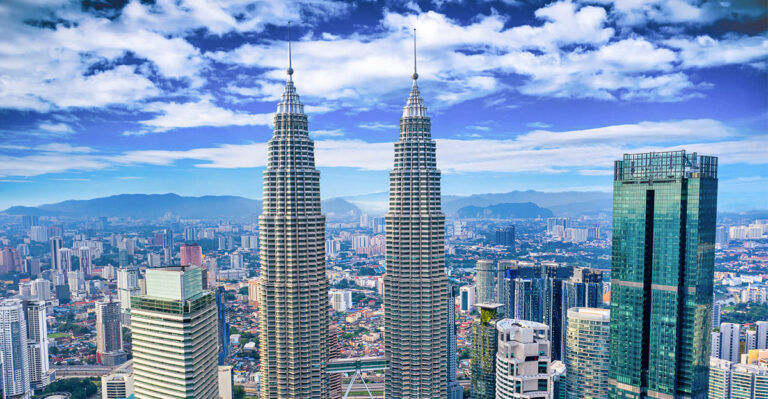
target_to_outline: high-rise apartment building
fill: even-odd
[[[183,243],[180,247],[180,264],[183,266],[187,266],[191,265],[198,266],[202,266],[202,249],[198,244],[194,243]]]
[[[560,330],[564,332],[559,335],[560,340],[558,346],[553,342],[553,358],[564,359],[565,341],[565,332],[567,329],[567,312],[569,308],[580,307],[597,308],[602,307],[603,283],[603,276],[602,271],[593,269],[583,268],[575,268],[573,276],[568,280],[562,282],[562,316],[560,320]],[[552,341],[556,341],[555,334],[552,334]],[[558,353],[555,347],[561,351]]]
[[[758,321],[754,324],[756,324],[756,336],[757,340],[756,345],[756,349],[768,349],[768,321]]]
[[[331,306],[336,312],[345,312],[353,307],[352,300],[352,292],[349,290],[331,289],[329,292],[329,298]]]
[[[131,296],[131,314],[135,399],[218,399],[218,368],[217,313],[214,293],[203,289],[201,268],[195,266],[183,267],[176,267],[146,270],[146,295]]]
[[[104,365],[112,366],[124,363],[128,359],[123,349],[122,332],[122,315],[120,303],[109,297],[95,303],[96,323],[96,334],[97,362]]]
[[[498,309],[502,307],[502,304],[487,303],[480,303],[476,305],[479,309],[479,316],[475,317],[472,326],[472,360],[471,358],[472,396],[475,399],[494,399],[496,396],[496,356],[498,344],[498,334],[496,325],[498,321]]]
[[[722,323],[719,327],[719,331],[715,331],[711,333],[711,351],[710,356],[726,360],[737,363],[739,361],[740,349],[741,325],[734,323]]]
[[[287,82],[274,118],[274,133],[268,144],[267,168],[264,172],[263,211],[259,218],[261,268],[259,298],[260,345],[261,367],[261,398],[272,399],[294,397],[312,399],[329,397],[327,371],[328,349],[326,342],[329,332],[328,282],[325,267],[325,217],[321,214],[320,187],[320,174],[314,165],[314,144],[308,134],[308,120],[292,80],[293,69],[289,66]]]
[[[760,363],[743,362],[739,363],[713,357],[710,359],[709,376],[708,399],[760,399],[768,397],[768,367],[764,362]]]
[[[717,187],[717,158],[678,151],[657,153],[628,154],[615,163],[614,178],[611,286],[611,357],[610,380],[613,398],[704,398],[707,394],[710,338],[711,304],[713,292],[713,281]]]
[[[48,385],[53,379],[53,374],[50,370],[49,357],[49,343],[47,325],[47,319],[46,302],[42,300],[25,298],[22,302],[26,325],[27,335],[27,343],[29,362],[29,380],[31,389],[41,389]]]
[[[610,310],[606,309],[578,307],[568,309],[567,314],[566,346],[564,359],[567,372],[566,377],[566,391],[567,398],[577,398],[608,399],[610,389],[608,382],[610,334]]]
[[[549,327],[545,324],[523,320],[503,319],[496,324],[498,332],[498,348],[496,358],[496,399],[530,399],[534,398],[549,399],[553,396],[552,373],[550,366],[550,356]]]
[[[447,279],[445,272],[445,217],[441,210],[440,172],[436,163],[436,144],[431,135],[431,123],[417,84],[418,75],[414,69],[412,88],[401,118],[399,140],[394,144],[395,153],[394,166],[390,173],[389,209],[386,215],[386,249],[387,271],[384,277],[385,335],[385,350],[390,360],[385,380],[385,396],[405,398],[446,398],[446,384],[438,382],[446,380],[446,375]]]
[[[11,298],[0,301],[0,351],[2,374],[3,393],[5,398],[22,399],[29,399],[31,395],[29,354],[28,353],[28,339],[27,328],[22,300],[15,298]]]
[[[475,280],[477,303],[495,303],[497,300],[495,289],[496,285],[495,280],[497,276],[496,262],[492,260],[478,260],[476,263]]]

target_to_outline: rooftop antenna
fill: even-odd
[[[413,52],[414,68],[414,72],[412,76],[412,80],[417,80],[419,76],[417,72],[416,42],[416,30],[414,27],[413,32]]]
[[[289,77],[289,81],[292,80],[292,75],[294,71],[292,67],[291,43],[291,37],[290,33],[291,23],[289,20],[288,25],[288,44],[289,66],[287,70],[288,71],[286,71]]]

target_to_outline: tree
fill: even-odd
[[[240,385],[236,385],[234,386],[233,395],[233,399],[245,399],[246,396],[244,387]]]

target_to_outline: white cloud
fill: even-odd
[[[768,35],[764,35],[751,37],[734,35],[728,36],[722,40],[718,40],[706,35],[693,38],[679,37],[664,41],[668,46],[680,50],[680,57],[685,67],[698,68],[712,67],[733,64],[747,64],[751,62],[761,60],[768,56]]]
[[[50,133],[57,134],[65,134],[74,133],[74,130],[68,125],[64,123],[41,123],[38,127],[42,130]]]
[[[310,135],[315,136],[320,136],[337,137],[344,136],[344,132],[340,129],[333,129],[331,130],[310,130]]]
[[[145,109],[146,111],[160,113],[156,118],[140,122],[151,129],[147,131],[133,132],[128,134],[139,134],[151,132],[162,132],[177,128],[184,128],[204,126],[212,126],[216,127],[227,126],[246,126],[253,125],[272,126],[272,114],[251,114],[220,108],[206,99],[197,102],[179,103],[151,103]]]
[[[366,123],[362,123],[357,126],[364,129],[377,130],[387,130],[398,129],[398,126],[394,124],[381,122],[370,122]]]
[[[36,147],[36,150],[48,152],[69,153],[87,153],[94,152],[94,148],[83,146],[79,146],[75,147],[65,143],[48,143],[50,144],[40,145]]]
[[[697,25],[711,23],[717,20],[727,18],[739,19],[745,17],[753,18],[765,14],[764,4],[759,0],[733,1],[703,0],[582,0],[581,3],[591,3],[611,5],[611,15],[619,24],[630,27],[646,25],[650,22],[665,24],[692,24]]]
[[[740,163],[762,165],[768,163],[764,150],[768,145],[768,135],[740,136],[722,123],[711,120],[685,120],[664,122],[644,122],[565,132],[534,131],[511,139],[502,140],[486,139],[437,139],[438,165],[445,173],[490,172],[578,173],[584,175],[608,175],[614,161],[629,152],[664,151],[682,149],[702,154],[720,156],[720,165]],[[59,152],[41,152],[27,156],[0,156],[0,176],[31,176],[68,171],[102,169],[110,167],[143,164],[169,166],[180,160],[198,161],[194,166],[204,168],[239,168],[262,167],[266,165],[267,145],[263,143],[229,144],[214,147],[185,150],[144,150],[130,151],[117,155],[102,154],[75,147],[58,146]],[[393,142],[375,143],[349,139],[315,140],[316,161],[318,167],[345,167],[369,170],[389,170],[393,165]]]

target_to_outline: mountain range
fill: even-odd
[[[252,217],[261,214],[262,201],[238,196],[216,196],[186,197],[170,193],[166,194],[124,194],[86,200],[71,200],[33,207],[17,206],[6,209],[4,213],[14,215],[61,216],[78,217],[112,217],[157,218],[169,213],[188,218]],[[587,213],[611,212],[611,194],[600,192],[562,192],[552,193],[533,191],[514,191],[507,193],[479,194],[468,196],[443,196],[443,211],[449,216],[470,217],[483,214],[505,217],[545,217],[549,215],[575,216]],[[356,219],[363,212],[373,215],[381,215],[387,210],[388,192],[382,192],[363,195],[327,199],[322,202],[323,211],[330,220]]]

